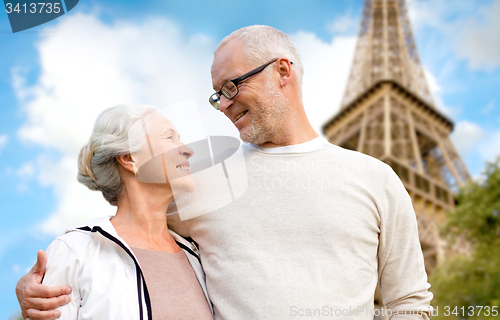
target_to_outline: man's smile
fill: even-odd
[[[244,110],[246,111],[241,112],[234,117],[232,121],[234,122],[232,123],[235,123],[248,112],[248,110]]]

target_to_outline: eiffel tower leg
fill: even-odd
[[[459,174],[458,174],[454,164],[451,160],[447,150],[444,145],[439,134],[435,128],[431,124],[430,128],[434,136],[434,139],[437,141],[438,145],[446,164],[450,170],[454,177],[458,186],[464,185],[461,179]]]
[[[382,10],[383,14],[383,52],[385,53],[383,56],[383,78],[386,79],[389,77],[389,55],[387,54],[389,51],[389,39],[388,30],[389,28],[387,7],[388,5],[386,2],[383,6],[385,10]]]
[[[389,94],[386,94],[384,98],[384,151],[385,157],[390,157],[391,155],[391,145],[392,141],[391,136],[391,115],[390,102],[390,98]]]
[[[453,144],[447,136],[444,136],[442,139],[443,143],[445,146],[450,156],[451,161],[453,162],[462,182],[461,186],[462,185],[467,182],[470,178],[470,176],[466,167],[461,158],[458,154]]]
[[[412,147],[414,155],[415,160],[417,165],[417,172],[422,175],[424,174],[423,163],[422,159],[417,140],[416,133],[414,126],[413,118],[410,109],[406,109],[406,114],[409,127],[409,132],[412,143]]]
[[[361,125],[360,138],[358,142],[357,151],[359,152],[363,152],[363,146],[365,142],[366,136],[366,129],[367,131],[366,125],[367,127],[368,110],[365,110],[363,113],[362,123]]]

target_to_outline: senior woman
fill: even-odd
[[[110,204],[117,207],[115,216],[96,219],[59,237],[51,243],[47,251],[48,261],[47,270],[43,283],[50,285],[68,285],[72,286],[71,303],[59,308],[62,319],[213,319],[210,301],[207,295],[204,280],[204,275],[193,245],[167,228],[167,207],[174,198],[173,189],[177,192],[190,192],[196,188],[191,177],[188,159],[193,155],[193,151],[180,142],[178,132],[170,121],[156,113],[157,109],[147,106],[117,106],[105,110],[97,119],[90,140],[81,150],[78,160],[78,181],[92,190],[100,191]]]

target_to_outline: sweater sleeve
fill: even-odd
[[[71,301],[67,304],[58,308],[61,313],[60,320],[73,320],[78,318],[78,313],[80,305],[81,299],[78,286],[78,280],[80,273],[81,266],[80,261],[75,253],[68,244],[61,239],[57,238],[51,243],[47,249],[47,258],[48,256],[47,270],[43,280],[44,284],[53,286],[64,285],[68,285],[72,287],[72,292],[70,296]]]
[[[428,290],[430,286],[427,280],[422,251],[419,240],[416,217],[412,204],[411,198],[398,177],[391,169],[387,176],[381,208],[381,219],[378,260],[378,268],[379,284],[390,319],[394,320],[403,319],[430,319],[431,312],[430,302],[433,296]]]

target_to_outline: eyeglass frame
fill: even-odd
[[[264,64],[238,77],[234,79],[228,80],[222,85],[220,90],[212,94],[209,98],[209,103],[217,110],[219,110],[220,99],[222,95],[228,99],[229,100],[233,99],[239,93],[239,89],[238,84],[246,80],[250,77],[259,73],[265,69],[266,67],[275,62],[280,58],[275,58]],[[221,91],[227,83],[232,82],[235,86],[237,91],[234,95],[229,97]],[[215,96],[218,98],[219,102],[216,107],[211,101],[215,100],[211,98]],[[291,60],[290,62],[291,66],[293,63]]]

